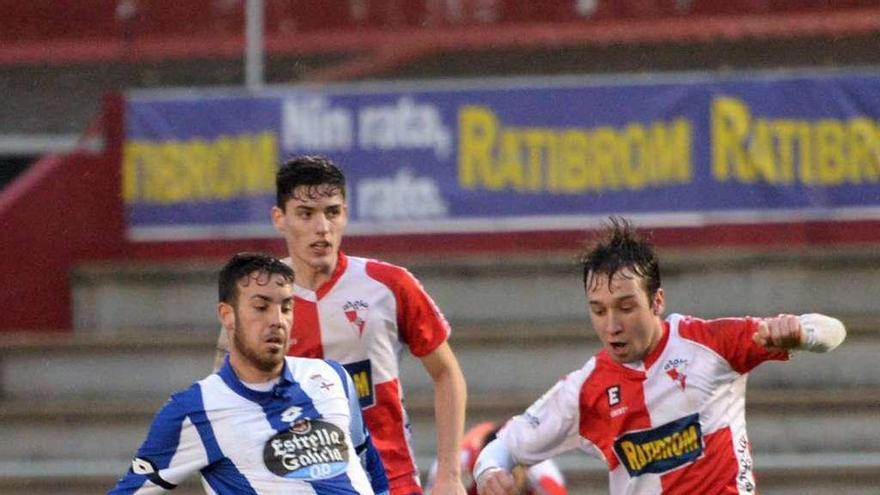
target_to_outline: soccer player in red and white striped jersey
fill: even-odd
[[[494,441],[483,449],[473,472],[481,495],[513,494],[511,467],[518,464],[530,465],[576,448],[605,460],[609,471],[609,490],[612,495],[689,494],[756,494],[745,416],[746,379],[750,370],[767,360],[787,360],[796,349],[823,353],[841,344],[847,331],[839,320],[818,314],[784,315],[768,318],[731,318],[708,320],[673,314],[664,319],[665,302],[658,261],[650,245],[641,239],[627,221],[613,218],[606,234],[582,258],[585,290],[592,324],[604,348],[579,369],[567,375],[523,413],[508,422]]]
[[[450,327],[439,309],[415,277],[399,266],[344,254],[339,249],[348,218],[344,174],[331,160],[317,156],[301,156],[283,163],[276,176],[277,201],[271,212],[273,224],[285,240],[290,257],[286,259],[296,274],[294,286],[294,317],[289,355],[329,359],[340,362],[353,378],[367,426],[387,472],[391,495],[422,494],[418,471],[409,441],[409,422],[403,406],[398,359],[404,348],[419,359],[434,382],[438,470],[433,495],[465,495],[458,458],[458,447],[463,435],[466,384],[458,362],[448,342]],[[221,335],[218,350],[226,348]]]

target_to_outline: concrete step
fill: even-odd
[[[876,315],[875,294],[880,293],[880,248],[868,246],[861,248],[762,250],[690,250],[661,252],[663,279],[669,310],[708,317],[754,314],[799,313],[813,311],[831,314]],[[408,267],[421,281],[451,321],[486,320],[509,322],[536,319],[585,319],[582,278],[573,251],[564,253],[491,255],[392,256],[385,259]],[[171,329],[216,329],[215,307],[217,262],[198,261],[185,263],[118,264],[106,263],[78,266],[72,274],[74,325],[80,332],[115,333],[122,329],[166,328]]]
[[[40,461],[74,459],[85,460],[124,459],[131,456],[143,440],[154,414],[164,404],[164,399],[154,397],[135,400],[119,398],[32,400],[0,400],[0,461]],[[880,445],[880,429],[876,428],[877,413],[880,409],[880,388],[860,389],[800,390],[796,389],[754,389],[749,392],[747,410],[749,429],[755,453],[868,452],[877,450]],[[467,424],[472,425],[484,421],[501,422],[522,411],[537,397],[520,393],[471,396],[467,413]],[[432,456],[435,451],[433,400],[429,395],[408,397],[407,404],[414,435],[414,448],[418,455]]]
[[[0,335],[0,394],[5,398],[98,397],[164,397],[207,375],[211,368],[217,329],[211,332],[184,335],[157,331],[108,335],[80,334],[48,335]],[[548,388],[564,374],[581,367],[600,347],[592,331],[579,322],[542,321],[512,324],[486,323],[463,324],[454,332],[451,342],[467,378],[471,395],[494,392],[526,392],[536,396]],[[753,372],[749,382],[751,387],[841,388],[880,387],[880,373],[868,373],[880,352],[880,334],[873,318],[850,326],[850,335],[842,346],[829,355],[800,353],[788,363],[766,363]],[[427,393],[433,389],[430,380],[419,361],[405,354],[400,366],[406,392],[410,394]]]

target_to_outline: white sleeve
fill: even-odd
[[[514,417],[499,431],[497,439],[484,448],[477,460],[474,470],[474,480],[486,470],[495,467],[508,470],[517,464],[530,466],[578,447],[586,451],[590,445],[579,433],[579,399],[581,387],[595,366],[595,362],[592,358],[584,368],[570,374],[562,379],[527,409],[524,414]]]
[[[799,317],[803,331],[801,344],[798,349],[812,352],[823,353],[832,350],[841,344],[846,336],[846,330],[842,322],[834,318],[816,313],[803,314]]]
[[[553,460],[547,460],[530,467],[527,472],[527,477],[531,487],[539,487],[542,479],[549,478],[556,482],[559,486],[564,486],[565,484],[564,478],[560,470]]]

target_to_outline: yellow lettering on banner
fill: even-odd
[[[224,137],[211,141],[196,139],[184,142],[174,141],[159,143],[138,141],[126,142],[123,153],[123,197],[127,203],[170,204],[188,201],[226,200],[235,197],[271,193],[274,189],[274,179],[278,158],[277,137],[271,131],[258,134]]]
[[[554,169],[556,173],[554,174],[555,180],[551,182],[551,191],[574,193],[587,190],[591,184],[595,184],[597,180],[595,168],[589,166],[588,152],[589,148],[589,142],[588,133],[581,131],[570,130],[563,132],[560,145],[559,162]]]
[[[754,118],[745,102],[732,97],[719,97],[712,101],[711,119],[712,173],[716,181],[723,182],[760,183],[791,185],[796,183],[831,186],[845,184],[877,183],[880,179],[880,135],[878,122],[862,117],[847,120],[823,119],[816,121]]]
[[[671,126],[661,122],[653,123],[649,138],[649,151],[656,161],[653,165],[655,181],[661,183],[682,184],[691,182],[693,177],[691,152],[692,148],[692,133],[690,121],[680,118],[673,121]]]
[[[817,161],[819,176],[819,183],[825,185],[837,185],[842,183],[844,179],[845,166],[843,150],[844,129],[840,122],[828,119],[815,123],[815,137],[817,153]]]
[[[717,98],[712,102],[711,120],[712,152],[713,159],[712,166],[713,176],[720,181],[726,181],[733,175],[744,181],[748,181],[748,176],[744,172],[743,165],[746,160],[746,153],[743,146],[748,133],[750,117],[748,110],[741,102],[732,98]]]
[[[639,190],[652,186],[687,183],[692,180],[691,125],[685,118],[670,122],[653,122],[649,126],[639,123],[630,124],[621,129],[606,126],[590,129],[527,127],[504,127],[492,110],[483,106],[465,106],[459,112],[459,141],[458,174],[460,186],[466,189],[504,190],[576,194],[588,191]]]
[[[490,190],[500,189],[500,185],[494,178],[492,173],[493,163],[493,149],[496,143],[497,121],[492,113],[488,108],[480,106],[466,106],[461,109],[459,116],[459,179],[463,188],[475,188],[481,184]]]
[[[874,122],[866,118],[855,118],[850,121],[847,130],[847,136],[846,140],[849,144],[847,156],[847,167],[851,172],[853,181],[859,183],[880,181],[880,140],[878,136],[880,129],[876,128]]]

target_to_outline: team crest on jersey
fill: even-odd
[[[302,412],[302,408],[298,406],[292,406],[283,411],[280,417],[283,422],[289,423],[294,421]]]
[[[348,301],[343,306],[343,311],[347,319],[357,333],[359,337],[362,337],[365,327],[367,311],[369,309],[369,305],[360,299],[355,301]]]
[[[299,420],[294,423],[289,430],[282,431],[271,438],[265,445],[263,454],[265,466],[274,474],[287,478],[310,480],[326,479],[344,472],[349,461],[349,453],[345,433],[337,426],[329,422],[314,420]]]
[[[619,437],[614,444],[614,451],[632,478],[647,473],[664,473],[695,460],[702,454],[703,446],[701,428],[698,414],[693,414],[649,430],[628,433]]]
[[[318,373],[310,375],[309,379],[318,386],[321,391],[326,394],[330,392],[335,384],[331,381],[326,379],[322,374]]]
[[[686,359],[677,358],[667,361],[663,368],[666,373],[679,387],[683,392],[686,388],[686,381],[687,377],[686,373],[688,362]]]

